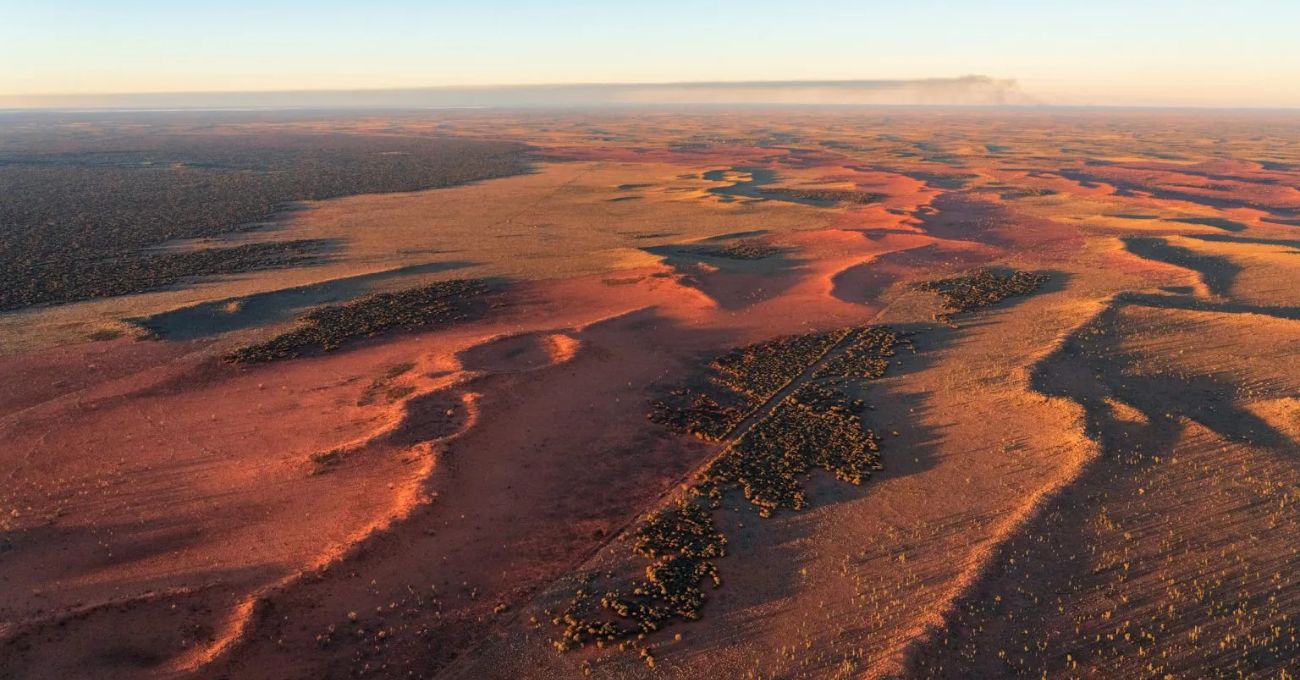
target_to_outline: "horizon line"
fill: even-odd
[[[1270,106],[1183,104],[944,104],[797,104],[766,103],[754,104],[721,103],[717,104],[699,103],[630,104],[579,104],[564,106],[489,105],[465,106],[336,105],[267,106],[178,106],[160,107],[130,106],[0,106],[0,115],[28,113],[124,113],[261,113],[284,112],[399,112],[442,111],[563,111],[600,110],[729,109],[875,109],[978,110],[1039,110],[1064,112],[1090,110],[1196,112],[1274,112],[1279,113],[1300,112],[1300,106]]]
[[[864,84],[885,85],[912,83],[934,83],[992,79],[988,76],[976,74],[899,79],[879,78],[823,79],[691,80],[613,81],[604,80],[531,83],[491,83],[396,86],[221,89],[147,90],[113,91],[0,93],[0,99],[13,98],[52,98],[92,96],[151,96],[196,95],[282,94],[307,93],[372,93],[410,91],[488,90],[501,89],[544,89],[594,87],[670,87],[674,86],[721,87],[741,85],[770,86],[794,86],[817,85],[844,86]]]
[[[1293,111],[1300,105],[1241,105],[1212,103],[1104,102],[1051,102],[1023,92],[1015,79],[970,74],[961,76],[902,79],[861,79],[528,83],[390,87],[152,91],[21,94],[0,94],[0,111],[220,111],[502,109],[661,108],[667,106],[807,107],[830,108],[872,107],[1114,109]]]

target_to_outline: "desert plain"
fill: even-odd
[[[1294,677],[1300,656],[1300,123],[1291,113],[1135,110],[786,109],[268,113],[7,114],[0,122],[0,235],[6,272],[0,308],[0,678],[1119,678]]]

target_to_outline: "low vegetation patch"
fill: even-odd
[[[319,261],[332,244],[322,238],[277,242],[260,242],[220,248],[212,248],[156,254],[144,252],[122,253],[112,257],[89,260],[53,273],[42,263],[17,265],[7,273],[11,275],[8,285],[0,287],[0,311],[45,303],[65,302],[135,293],[174,285],[189,277],[219,275],[309,264]]]
[[[766,400],[802,373],[847,335],[847,329],[781,337],[732,350],[715,359],[710,365],[719,383],[737,393],[746,395],[754,400]]]
[[[782,253],[782,249],[764,241],[758,240],[746,239],[729,244],[723,247],[707,250],[705,254],[714,257],[739,260],[760,260]]]
[[[738,396],[711,390],[714,394],[692,388],[677,388],[666,397],[653,402],[648,416],[651,421],[661,424],[680,434],[691,434],[707,441],[718,441],[744,419],[750,401]]]
[[[79,127],[73,132],[55,125],[0,131],[0,272],[0,310],[141,292],[173,284],[183,277],[227,273],[261,267],[299,265],[300,259],[273,260],[270,244],[184,253],[160,253],[152,249],[175,240],[206,238],[257,228],[293,202],[369,193],[414,191],[518,174],[528,169],[522,145],[479,140],[233,128],[214,133],[208,126],[188,130],[184,125],[140,132]]]
[[[836,203],[857,204],[871,204],[882,200],[887,196],[883,194],[853,190],[790,188],[764,188],[759,191],[764,194],[802,200],[820,201]]]
[[[884,376],[889,364],[889,360],[901,345],[909,345],[909,340],[893,329],[875,326],[853,328],[842,343],[842,348],[818,368],[814,376],[818,378],[865,379],[876,379]]]
[[[753,409],[773,396],[843,338],[846,330],[781,337],[731,350],[710,362],[704,377],[697,385],[675,389],[666,397],[652,402],[649,418],[654,422],[666,425],[675,432],[694,435],[707,441],[718,441],[743,420]]]
[[[771,414],[745,433],[740,440],[708,468],[696,490],[718,504],[727,488],[738,487],[764,518],[781,508],[798,510],[808,506],[802,480],[810,470],[817,468],[832,473],[838,478],[856,485],[870,477],[871,471],[879,469],[878,436],[863,428],[859,415],[865,404],[834,387],[808,383],[784,399]]]
[[[850,383],[882,377],[897,348],[907,342],[899,333],[884,327],[857,327],[828,332],[782,337],[729,351],[708,364],[706,381],[715,397],[696,390],[677,390],[670,399],[653,402],[649,418],[711,442],[726,437],[737,424],[763,410],[771,400],[793,383],[797,386],[707,466],[674,506],[647,516],[631,534],[632,552],[649,561],[644,578],[600,588],[601,578],[586,574],[567,607],[552,621],[562,629],[553,644],[561,653],[593,643],[601,646],[634,637],[639,640],[673,622],[699,619],[706,598],[705,583],[722,584],[715,559],[725,556],[726,537],[716,526],[713,515],[721,510],[725,492],[738,488],[764,518],[781,508],[799,510],[809,505],[803,482],[814,469],[824,470],[847,482],[859,485],[880,467],[879,437],[861,423],[864,403],[848,393]],[[655,663],[649,647],[641,645],[641,656],[649,666]]]
[[[978,269],[961,276],[921,283],[917,287],[921,290],[937,293],[940,297],[945,311],[935,316],[939,320],[950,323],[954,314],[990,306],[1010,297],[1027,295],[1038,289],[1049,278],[1044,274],[1019,270],[1003,273],[988,269]]]
[[[695,502],[681,501],[675,506],[647,516],[633,536],[633,552],[651,561],[645,570],[645,577],[603,593],[596,607],[595,576],[587,577],[566,610],[554,619],[554,624],[563,626],[563,631],[553,644],[557,650],[563,652],[593,642],[605,643],[653,632],[674,619],[696,620],[706,599],[701,585],[708,580],[718,587],[720,580],[714,559],[725,555],[726,538],[715,526],[711,511]]]
[[[392,330],[444,325],[473,318],[480,314],[490,290],[482,280],[447,280],[408,290],[371,295],[345,304],[321,307],[313,310],[300,319],[297,328],[277,336],[268,341],[241,348],[226,356],[227,361],[241,363],[262,362],[294,357],[302,354],[336,349],[347,341]]]
[[[314,476],[324,474],[339,466],[344,460],[346,453],[343,449],[332,449],[327,451],[314,453],[310,456],[310,460],[312,467],[310,474]]]

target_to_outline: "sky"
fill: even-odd
[[[0,0],[0,106],[40,104],[46,94],[335,90],[538,84],[944,79],[973,75],[1012,81],[1034,102],[1066,105],[1300,107],[1300,0],[745,0],[557,0],[526,2],[519,0],[311,0]]]

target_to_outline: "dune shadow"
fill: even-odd
[[[1224,218],[1206,217],[1194,217],[1190,218],[1179,218],[1168,220],[1167,221],[1179,223],[1203,226],[1209,226],[1231,232],[1240,232],[1245,231],[1247,227],[1240,222]]]
[[[802,261],[791,256],[792,250],[787,248],[774,248],[771,254],[750,258],[728,256],[722,247],[691,244],[644,247],[642,251],[661,257],[664,263],[683,276],[683,282],[700,290],[724,309],[737,310],[777,297],[790,288],[808,271]]]
[[[7,677],[41,677],[50,673],[57,677],[104,678],[132,678],[155,674],[160,667],[184,654],[187,648],[176,643],[179,638],[202,643],[210,640],[230,613],[230,607],[258,582],[271,580],[266,570],[257,568],[227,569],[213,568],[190,574],[193,585],[164,591],[142,583],[121,585],[118,592],[132,592],[115,600],[85,604],[63,615],[19,624],[8,630],[0,648],[0,675]],[[174,635],[159,635],[158,630],[164,627]]]
[[[940,239],[976,243],[982,245],[1005,246],[1010,244],[1010,240],[998,234],[998,230],[1010,224],[1011,220],[1007,210],[999,204],[975,200],[954,191],[937,195],[930,204],[931,210],[921,215],[919,227],[924,233]]]
[[[764,188],[778,181],[778,176],[775,171],[759,167],[745,166],[724,170],[714,170],[703,173],[703,179],[713,182],[732,182],[726,186],[708,188],[708,193],[722,197],[724,201],[735,201],[741,199],[784,202],[814,207],[833,207],[836,202],[794,195],[783,192],[769,191]],[[727,172],[745,173],[751,177],[747,180],[733,181],[726,177]]]
[[[1186,235],[1185,238],[1218,243],[1244,244],[1283,247],[1300,250],[1300,240],[1284,239],[1271,239],[1252,237],[1235,236],[1223,234],[1196,234],[1194,235]]]
[[[807,568],[812,563],[807,552],[807,542],[818,539],[828,509],[845,518],[868,510],[868,506],[850,507],[869,498],[882,481],[913,475],[931,468],[937,463],[941,436],[935,429],[922,425],[932,414],[931,393],[907,389],[909,376],[942,361],[942,351],[960,342],[972,330],[992,321],[978,320],[960,329],[933,324],[889,324],[916,345],[916,352],[901,347],[884,378],[865,382],[854,392],[868,404],[862,415],[863,425],[878,434],[883,468],[859,485],[844,482],[825,470],[815,469],[799,478],[807,493],[808,507],[802,510],[780,509],[770,518],[763,519],[738,489],[727,492],[718,520],[728,538],[728,556],[717,561],[724,583],[722,590],[708,592],[708,597],[724,601],[728,620],[709,625],[693,643],[675,654],[687,666],[700,657],[708,656],[768,627],[772,608],[786,605],[801,593],[801,583],[812,576]],[[844,635],[865,634],[872,626],[848,620],[842,625]],[[747,569],[745,590],[728,587],[729,573]],[[851,559],[867,562],[881,557],[868,551]],[[704,618],[711,616],[707,608],[719,605],[707,604]],[[688,623],[681,630],[691,631]]]
[[[878,300],[880,295],[900,281],[921,279],[926,272],[947,271],[973,266],[987,261],[990,257],[974,251],[945,248],[941,243],[933,243],[913,248],[887,253],[841,270],[833,275],[831,295],[841,301],[852,303],[864,303]]]
[[[200,546],[205,538],[202,529],[176,519],[162,518],[145,522],[92,525],[43,525],[5,531],[0,536],[0,555],[11,569],[25,559],[40,559],[43,553],[50,557],[53,567],[45,570],[42,575],[52,581],[83,577],[90,573],[135,563],[146,563],[154,558]],[[114,536],[111,550],[104,550],[103,537]],[[72,559],[71,555],[79,555],[82,559]]]
[[[331,280],[308,285],[201,303],[162,313],[129,320],[166,340],[182,341],[211,337],[229,332],[291,321],[312,307],[342,302],[367,294],[383,283],[406,277],[438,273],[473,266],[473,261],[449,261],[415,265],[379,272]]]
[[[1119,299],[1132,304],[1162,309],[1206,312],[1256,314],[1289,320],[1300,320],[1300,307],[1289,306],[1277,307],[1263,306],[1232,302],[1213,302],[1189,295],[1167,295],[1131,292],[1122,294]]]
[[[1262,419],[1235,404],[1240,387],[1216,375],[1168,371],[1153,376],[1136,370],[1143,362],[1127,353],[1119,339],[1125,331],[1119,318],[1125,306],[1149,306],[1148,301],[1162,296],[1122,296],[1086,328],[1078,332],[1039,365],[1032,378],[1033,389],[1048,395],[1068,398],[1084,406],[1093,435],[1105,446],[1120,446],[1122,441],[1108,439],[1102,424],[1111,410],[1104,398],[1115,397],[1140,411],[1151,424],[1168,421],[1176,414],[1194,421],[1225,439],[1276,449],[1289,448],[1291,439]],[[1124,439],[1132,441],[1130,433],[1123,431]]]
[[[1223,257],[1200,254],[1188,249],[1169,244],[1166,239],[1154,237],[1126,237],[1121,240],[1129,252],[1139,257],[1171,265],[1196,272],[1211,293],[1217,296],[1228,296],[1242,267]]]
[[[905,171],[899,173],[906,177],[923,182],[930,188],[945,191],[956,191],[966,189],[973,179],[978,179],[978,175],[966,173],[943,173],[920,171]]]
[[[1211,375],[1142,374],[1136,369],[1143,361],[1126,353],[1123,340],[1130,332],[1119,315],[1127,302],[1120,300],[1071,336],[1060,348],[1037,365],[1031,375],[1033,388],[1043,394],[1075,402],[1084,410],[1084,429],[1103,452],[1000,547],[977,582],[955,604],[940,631],[909,648],[907,677],[944,678],[991,677],[1014,665],[1021,675],[1075,675],[1073,660],[1122,664],[1126,657],[1144,665],[1140,639],[1122,639],[1099,655],[1094,641],[1111,629],[1110,614],[1180,640],[1226,617],[1212,602],[1178,601],[1179,591],[1158,589],[1118,599],[1123,583],[1167,568],[1167,550],[1129,552],[1128,546],[1163,545],[1174,539],[1182,552],[1199,543],[1220,551],[1224,538],[1219,532],[1236,521],[1230,514],[1143,522],[1152,510],[1173,502],[1182,509],[1223,502],[1226,489],[1213,482],[1169,489],[1153,486],[1173,463],[1214,466],[1222,452],[1210,445],[1197,452],[1186,447],[1184,417],[1226,439],[1264,448],[1277,455],[1294,449],[1289,440],[1227,398],[1238,386]],[[1239,668],[1277,668],[1297,653],[1296,638],[1283,636],[1274,645],[1247,645],[1247,654],[1233,659]],[[1272,584],[1257,584],[1253,590],[1234,590],[1233,601],[1245,611],[1266,612],[1277,593]],[[1191,646],[1188,653],[1172,656],[1167,671],[1198,673],[1221,648]],[[1099,540],[1117,540],[1122,534],[1125,556],[1122,570],[1104,566],[1105,554],[1095,551]],[[1086,617],[1087,604],[1098,599],[1114,608],[1103,617]],[[1248,491],[1237,500],[1252,514],[1258,512],[1258,500]],[[1115,410],[1114,399],[1137,410],[1142,417],[1122,416]]]
[[[702,240],[711,242],[760,237],[769,234],[771,230],[763,229],[750,230],[726,233],[709,237]]]

